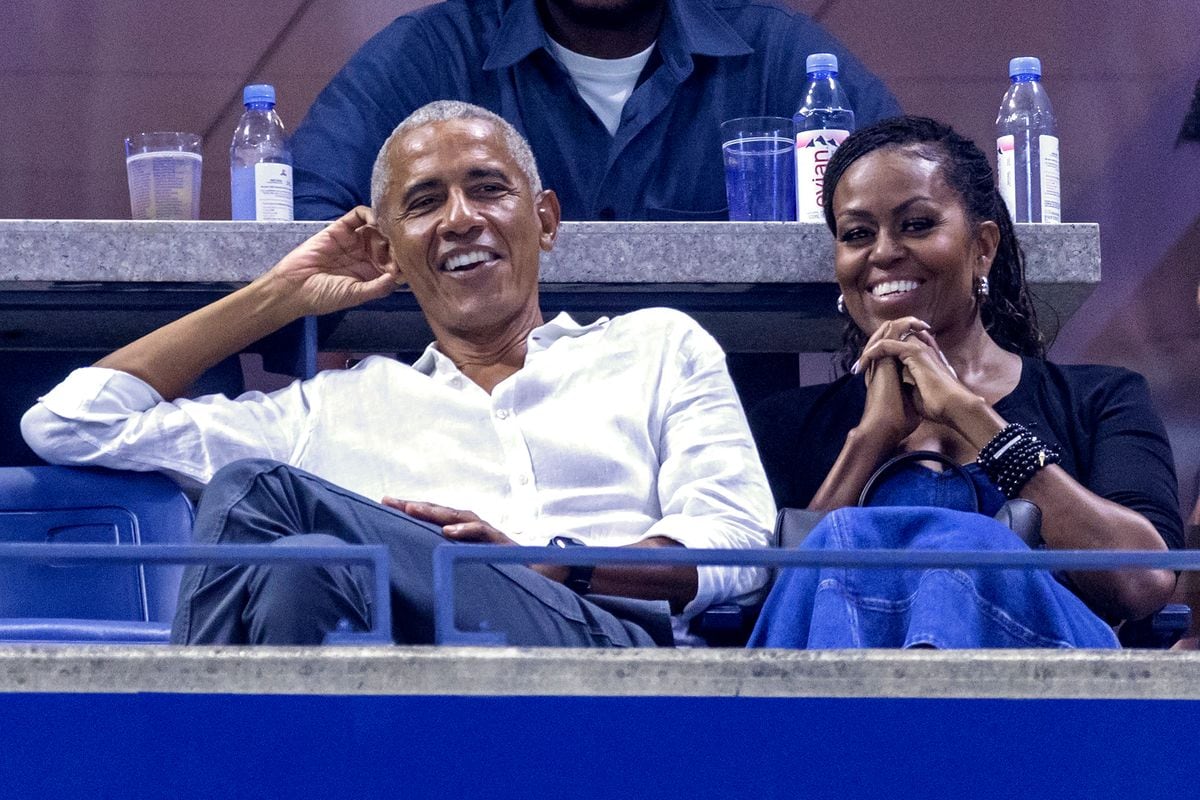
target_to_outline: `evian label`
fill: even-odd
[[[1016,196],[1015,149],[1014,136],[1010,134],[997,137],[997,172],[998,188],[1001,196],[1009,211],[1010,216],[1015,220],[1017,219]]]
[[[829,160],[837,148],[849,134],[847,130],[829,129],[818,129],[798,132],[796,136],[796,163],[797,219],[802,222],[824,222],[823,201],[825,174]]]

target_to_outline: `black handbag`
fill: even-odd
[[[935,451],[922,450],[903,453],[890,459],[879,467],[868,480],[860,494],[858,506],[867,506],[881,482],[900,468],[916,462],[931,461],[937,462],[967,485],[973,506],[970,511],[979,512],[978,492],[974,482],[964,468],[945,455]],[[994,517],[1015,532],[1030,548],[1036,549],[1044,545],[1040,533],[1042,518],[1040,510],[1035,503],[1019,498],[1006,501]]]
[[[899,469],[911,463],[926,461],[937,462],[965,483],[970,490],[969,494],[973,502],[972,511],[979,512],[978,494],[974,482],[964,468],[945,455],[935,451],[910,451],[893,457],[877,468],[863,487],[858,500],[858,506],[869,506],[879,485]],[[1037,549],[1044,545],[1040,532],[1042,516],[1038,505],[1020,498],[1006,501],[994,517],[1012,530],[1031,548]],[[777,519],[775,535],[779,547],[793,547],[799,544],[823,517],[825,513],[796,509],[782,509]]]

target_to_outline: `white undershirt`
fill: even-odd
[[[625,103],[633,92],[638,78],[649,59],[655,44],[632,56],[614,59],[604,59],[588,56],[571,51],[551,39],[551,45],[554,55],[570,75],[581,96],[592,109],[611,135],[615,135]]]

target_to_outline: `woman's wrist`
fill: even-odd
[[[1006,422],[987,402],[984,398],[974,394],[964,393],[964,397],[954,403],[950,417],[950,426],[955,430],[976,450],[982,447],[1006,426]]]
[[[1059,463],[1062,454],[1057,446],[1044,442],[1021,423],[1010,423],[979,450],[978,462],[993,482],[1009,500],[1017,497],[1026,484],[1043,468]]]

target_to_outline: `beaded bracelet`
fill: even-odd
[[[1020,423],[1009,423],[981,448],[977,459],[981,466],[997,458],[1001,449],[1009,447],[1013,445],[1026,435],[1032,435],[1028,428]]]
[[[1060,463],[1062,454],[1058,447],[1043,442],[1020,423],[1013,423],[1008,425],[988,442],[980,451],[977,461],[991,480],[1007,498],[1014,499],[1036,472],[1048,465]]]

